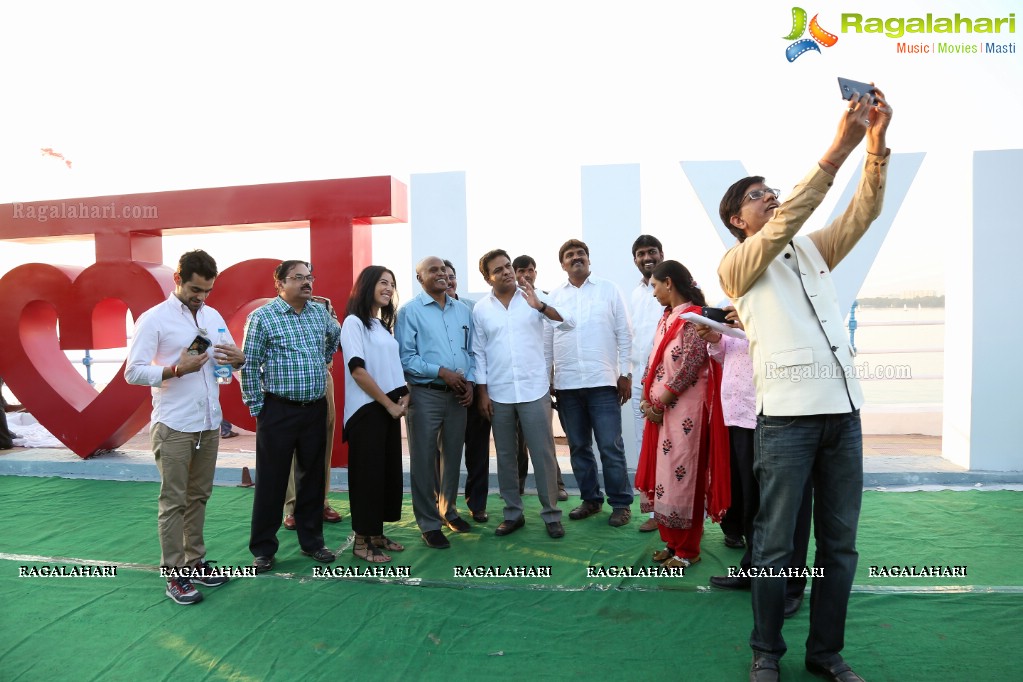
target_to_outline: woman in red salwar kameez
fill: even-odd
[[[686,567],[699,561],[705,508],[716,521],[729,506],[728,451],[727,431],[722,420],[719,401],[720,369],[708,356],[706,344],[696,333],[696,326],[680,316],[688,312],[700,313],[706,300],[685,266],[669,259],[658,265],[651,276],[655,296],[666,309],[655,334],[654,343],[644,376],[644,399],[640,406],[647,420],[635,486],[641,491],[641,510],[653,513],[666,548],[654,553],[653,558],[667,567]]]

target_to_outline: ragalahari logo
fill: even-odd
[[[838,37],[820,27],[818,23],[818,15],[814,15],[809,24],[809,33],[811,37],[798,40],[807,30],[807,14],[805,10],[799,7],[792,7],[792,14],[793,23],[791,32],[783,39],[796,41],[787,47],[785,52],[787,60],[791,63],[803,54],[811,50],[820,53],[819,44],[825,47],[834,46],[838,41]]]

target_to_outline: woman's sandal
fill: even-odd
[[[392,558],[375,545],[367,536],[356,535],[353,550],[353,555],[370,563],[385,563],[390,562]]]
[[[372,536],[371,540],[374,546],[378,548],[393,552],[401,552],[406,548],[402,545],[392,540],[384,535],[379,536]]]
[[[661,566],[665,568],[688,568],[693,564],[698,563],[701,559],[700,555],[690,558],[685,558],[674,555],[662,563]]]
[[[652,556],[653,561],[658,563],[663,562],[669,559],[674,556],[674,551],[666,547],[654,552]]]

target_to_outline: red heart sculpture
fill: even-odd
[[[135,435],[148,422],[151,410],[150,391],[145,387],[128,385],[123,378],[123,366],[101,393],[88,384],[66,358],[62,350],[121,347],[126,345],[125,312],[130,309],[135,318],[167,297],[173,286],[173,273],[164,266],[150,263],[121,261],[98,263],[86,269],[35,263],[16,267],[0,280],[0,338],[6,340],[0,357],[0,373],[18,398],[43,426],[80,457],[87,458],[98,450],[118,447]],[[61,330],[59,341],[54,326],[59,322]]]

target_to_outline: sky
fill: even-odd
[[[957,254],[945,245],[972,230],[972,153],[978,150],[1023,148],[1019,112],[1023,110],[1023,54],[897,54],[897,40],[878,34],[839,33],[843,12],[878,17],[953,16],[1006,17],[1021,6],[1013,2],[876,2],[856,0],[801,3],[839,42],[788,63],[784,54],[792,24],[792,2],[742,0],[699,7],[678,1],[350,2],[326,3],[7,3],[2,10],[6,105],[0,133],[0,203],[179,189],[316,179],[465,171],[471,259],[494,246],[538,255],[541,287],[550,288],[563,280],[556,258],[558,244],[580,232],[580,167],[597,164],[641,164],[643,230],[661,236],[668,253],[688,264],[713,300],[718,294],[715,272],[723,247],[679,163],[687,160],[737,160],[784,191],[792,187],[827,148],[842,110],[835,76],[878,82],[896,109],[888,140],[894,152],[924,152],[926,157],[860,293],[866,296],[917,290],[943,291]],[[263,233],[243,241],[222,235],[165,238],[164,257],[171,263],[187,248],[204,247],[222,264],[279,254],[285,239],[297,258],[310,256],[291,234]],[[25,262],[87,264],[93,261],[90,243],[34,244],[0,243],[0,275]],[[410,272],[409,225],[374,226],[374,260]],[[977,43],[984,37],[1015,45],[1018,35],[982,36],[906,36],[902,41]],[[843,187],[856,164],[850,162],[838,178]],[[405,275],[399,281],[406,299],[413,285]],[[48,147],[72,163],[41,154]]]

